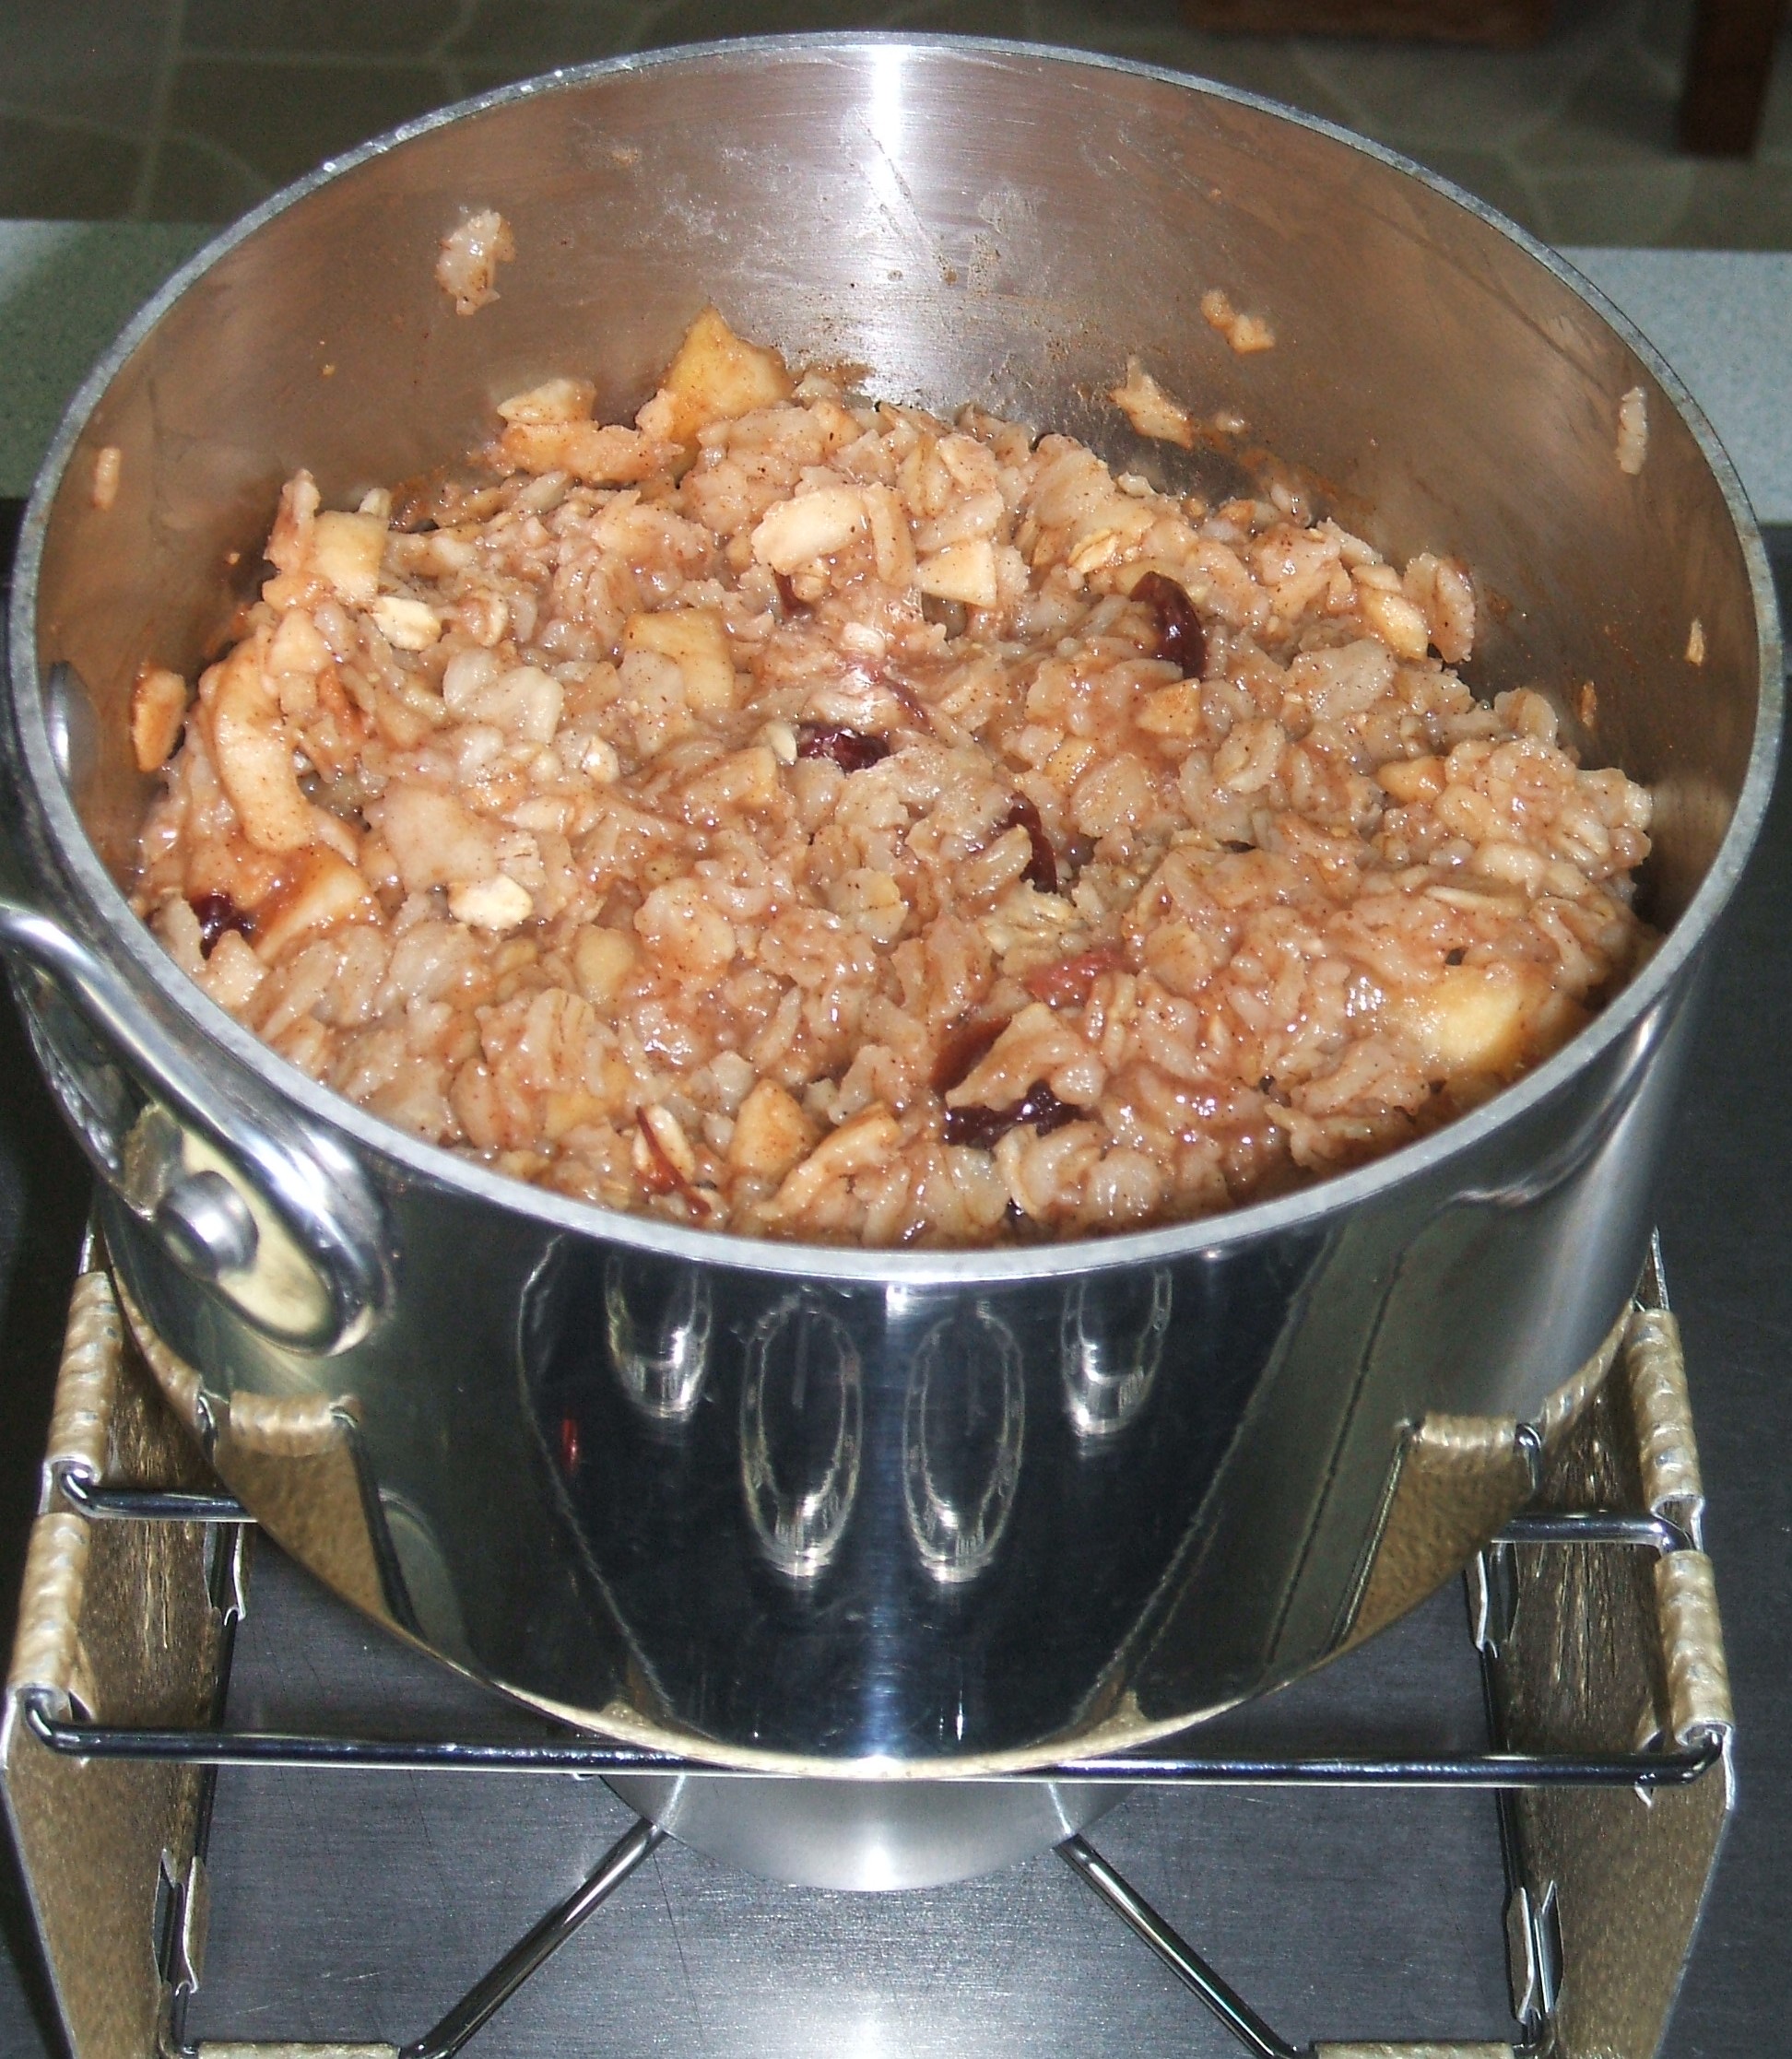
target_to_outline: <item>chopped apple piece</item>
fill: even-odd
[[[387,532],[385,523],[375,514],[326,512],[317,514],[312,526],[312,564],[344,600],[363,605],[374,597]]]
[[[691,324],[667,371],[661,388],[636,417],[639,427],[650,436],[690,448],[702,428],[713,422],[732,419],[790,398],[795,385],[781,355],[769,347],[749,344],[735,334],[713,306],[705,308]]]
[[[1514,1068],[1523,1056],[1524,1025],[1527,996],[1523,981],[1502,968],[1464,966],[1445,969],[1432,985],[1396,999],[1391,1011],[1399,1026],[1420,1045],[1429,1058],[1453,1071],[1503,1074]]]
[[[378,907],[357,868],[330,848],[320,843],[305,854],[289,880],[256,910],[254,949],[262,962],[273,964],[299,936],[349,923],[375,919]]]
[[[507,463],[534,475],[562,471],[587,484],[621,485],[640,482],[664,468],[673,454],[666,443],[636,429],[585,421],[517,421],[509,424],[500,438],[500,452]]]
[[[1357,608],[1363,624],[1400,657],[1414,661],[1424,657],[1430,646],[1431,627],[1424,614],[1400,593],[1357,581]]]
[[[792,1095],[774,1080],[762,1078],[751,1088],[738,1109],[726,1157],[734,1170],[761,1178],[779,1179],[809,1151],[817,1137],[816,1126]]]
[[[502,933],[518,927],[535,912],[532,897],[519,883],[501,874],[489,879],[451,887],[449,893],[449,910],[456,920],[477,928]]]
[[[133,748],[139,770],[147,774],[160,769],[171,754],[183,728],[189,695],[186,680],[171,669],[146,664],[139,670],[132,689],[130,722]]]
[[[268,653],[267,668],[272,675],[291,674],[316,676],[332,661],[332,652],[310,614],[301,607],[290,607],[282,616],[275,630]]]
[[[1136,717],[1138,727],[1150,734],[1174,739],[1190,739],[1202,734],[1205,722],[1200,681],[1185,679],[1151,691],[1144,697]]]
[[[587,421],[592,418],[595,390],[589,380],[558,376],[499,403],[497,412],[508,423],[540,424]]]
[[[268,640],[265,632],[244,641],[202,682],[202,695],[209,708],[214,755],[221,782],[252,845],[268,853],[302,850],[315,840],[311,806],[300,786],[291,747],[277,698],[262,667]]]
[[[646,651],[676,663],[682,677],[688,705],[701,712],[726,712],[736,705],[736,681],[731,650],[721,613],[709,608],[678,608],[632,616],[626,624],[623,639],[624,652]]]
[[[1197,432],[1195,418],[1191,411],[1172,396],[1146,371],[1138,357],[1128,357],[1126,382],[1109,392],[1108,398],[1125,414],[1138,433],[1149,439],[1173,442],[1185,449],[1193,449]]]
[[[592,925],[580,929],[572,952],[574,974],[581,994],[595,1006],[605,1006],[613,1002],[639,961],[640,948],[631,935],[618,930]]]
[[[389,846],[405,887],[410,891],[470,884],[492,878],[498,870],[494,829],[451,795],[430,787],[395,785],[367,812]]]
[[[427,649],[438,640],[442,632],[442,620],[426,603],[401,595],[386,594],[377,597],[370,610],[373,622],[393,647],[415,652]]]
[[[1406,806],[1434,800],[1444,791],[1447,777],[1444,760],[1433,755],[1409,759],[1393,759],[1382,765],[1375,773],[1376,781],[1397,804]]]
[[[914,582],[923,594],[969,606],[991,608],[1000,599],[993,546],[986,538],[953,545],[920,561]]]
[[[864,495],[856,487],[823,487],[774,505],[754,529],[751,547],[755,559],[776,572],[790,574],[803,565],[842,550],[865,526],[868,516]]]

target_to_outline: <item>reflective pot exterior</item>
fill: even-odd
[[[159,1369],[228,1479],[293,1552],[353,1600],[467,1670],[580,1724],[702,1757],[889,1780],[1029,1764],[1160,1735],[1304,1672],[1429,1592],[1526,1494],[1523,1423],[1558,1426],[1634,1282],[1710,934],[1759,825],[1777,741],[1778,650],[1764,559],[1727,465],[1662,366],[1541,254],[1456,195],[1316,125],[1161,74],[1009,48],[862,39],[721,47],[566,75],[362,154],[232,234],[147,315],[77,403],[27,519],[11,645],[15,841],[67,951],[16,919],[8,930],[46,1067],[108,1176],[107,1239]],[[1621,762],[1657,795],[1648,911],[1670,934],[1635,984],[1562,1054],[1453,1129],[1338,1182],[1222,1219],[1110,1241],[991,1253],[845,1253],[747,1243],[603,1215],[413,1145],[310,1085],[192,991],[130,916],[119,890],[145,794],[124,745],[124,699],[145,654],[191,672],[248,577],[282,477],[306,463],[332,502],[477,441],[496,397],[557,371],[588,371],[607,410],[636,406],[690,317],[708,300],[797,358],[873,365],[880,391],[941,406],[970,398],[1088,438],[1132,469],[1161,467],[1098,399],[1132,354],[1197,405],[1238,408],[1265,443],[1310,464],[1331,507],[1396,556],[1434,547],[1477,568],[1487,626],[1472,683],[1550,690],[1589,759]],[[492,308],[458,319],[430,277],[436,241],[470,206],[500,207],[518,242]],[[1233,360],[1197,312],[1212,284],[1273,321],[1277,349]],[[1641,477],[1616,463],[1618,401],[1640,385],[1652,428]],[[90,462],[109,443],[124,453],[118,503],[92,506]],[[1216,481],[1238,464],[1220,441],[1181,475]]]
[[[420,1187],[392,1195],[405,1285],[379,1335],[339,1357],[296,1363],[196,1293],[124,1205],[108,1203],[105,1232],[138,1315],[205,1382],[200,1419],[218,1466],[280,1538],[336,1585],[467,1669],[616,1735],[741,1760],[909,1771],[1032,1762],[1161,1734],[1306,1671],[1358,1636],[1409,1426],[1447,1418],[1465,1429],[1450,1462],[1470,1525],[1401,1540],[1420,1560],[1400,1598],[1419,1600],[1526,1496],[1516,1423],[1549,1420],[1552,1390],[1597,1352],[1636,1278],[1686,1017],[1667,1008],[1480,1159],[1483,1184],[1467,1193],[1455,1165],[1323,1223],[1141,1265],[1003,1284],[835,1282],[635,1252]],[[282,1446],[279,1403],[298,1424],[336,1401],[336,1465],[362,1492],[319,1488],[324,1450]],[[276,1397],[274,1435],[242,1417],[243,1394]]]
[[[712,1858],[777,1881],[837,1890],[887,1892],[936,1886],[993,1871],[1048,1849],[1109,1814],[1132,1790],[1122,1785],[1054,1783],[715,1778],[682,1774],[612,1779],[608,1783],[628,1806]]]

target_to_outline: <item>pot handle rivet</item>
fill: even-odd
[[[163,1195],[155,1212],[155,1222],[166,1247],[181,1265],[195,1277],[210,1282],[228,1273],[244,1270],[253,1262],[259,1240],[255,1221],[246,1203],[221,1173],[204,1170],[181,1179]]]

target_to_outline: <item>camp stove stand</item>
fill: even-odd
[[[1536,1480],[1533,1504],[1471,1563],[1465,1579],[1488,1716],[1486,1750],[1306,1757],[1205,1755],[1198,1727],[1167,1750],[1070,1761],[1012,1780],[1486,1789],[1497,1809],[1506,1887],[1504,1924],[1516,2043],[1289,2043],[1079,1834],[1057,1853],[1258,2059],[1652,2059],[1660,2045],[1733,1799],[1732,1719],[1680,1345],[1654,1254],[1606,1380],[1553,1461],[1524,1425],[1515,1434]],[[501,1738],[231,1731],[224,1725],[233,1637],[250,1590],[254,1522],[216,1482],[168,1409],[124,1323],[100,1250],[91,1243],[76,1283],[0,1729],[0,1776],[55,2003],[75,2059],[450,2059],[664,1840],[643,1819],[430,2030],[408,2044],[188,2041],[184,2018],[202,1980],[209,1909],[206,1851],[218,1767],[283,1767],[297,1780],[369,1767],[547,1775],[672,1772],[725,1780],[730,1773],[569,1732]]]

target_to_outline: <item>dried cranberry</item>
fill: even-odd
[[[1157,619],[1158,638],[1153,655],[1176,665],[1185,678],[1201,678],[1206,665],[1206,639],[1204,626],[1185,589],[1161,573],[1148,571],[1136,583],[1129,597],[1150,607]]]
[[[982,1061],[1008,1026],[1008,1018],[1004,1018],[964,1024],[949,1035],[937,1057],[932,1076],[933,1088],[943,1096],[961,1082]]]
[[[949,1144],[992,1150],[1000,1138],[1017,1126],[1031,1125],[1042,1135],[1079,1119],[1081,1111],[1060,1101],[1044,1082],[1035,1082],[1016,1104],[1001,1111],[974,1106],[947,1111],[943,1140]]]
[[[1042,893],[1054,894],[1057,891],[1057,871],[1055,853],[1044,831],[1037,808],[1025,796],[1017,796],[1007,814],[996,826],[997,836],[1018,827],[1027,829],[1032,844],[1032,858],[1021,875],[1021,878]]]
[[[796,746],[799,758],[830,760],[848,774],[869,768],[890,755],[890,746],[884,737],[836,724],[804,724]]]
[[[208,958],[226,931],[234,930],[247,937],[253,934],[253,918],[238,908],[230,896],[222,891],[212,891],[193,898],[189,904],[199,924],[202,957]]]

